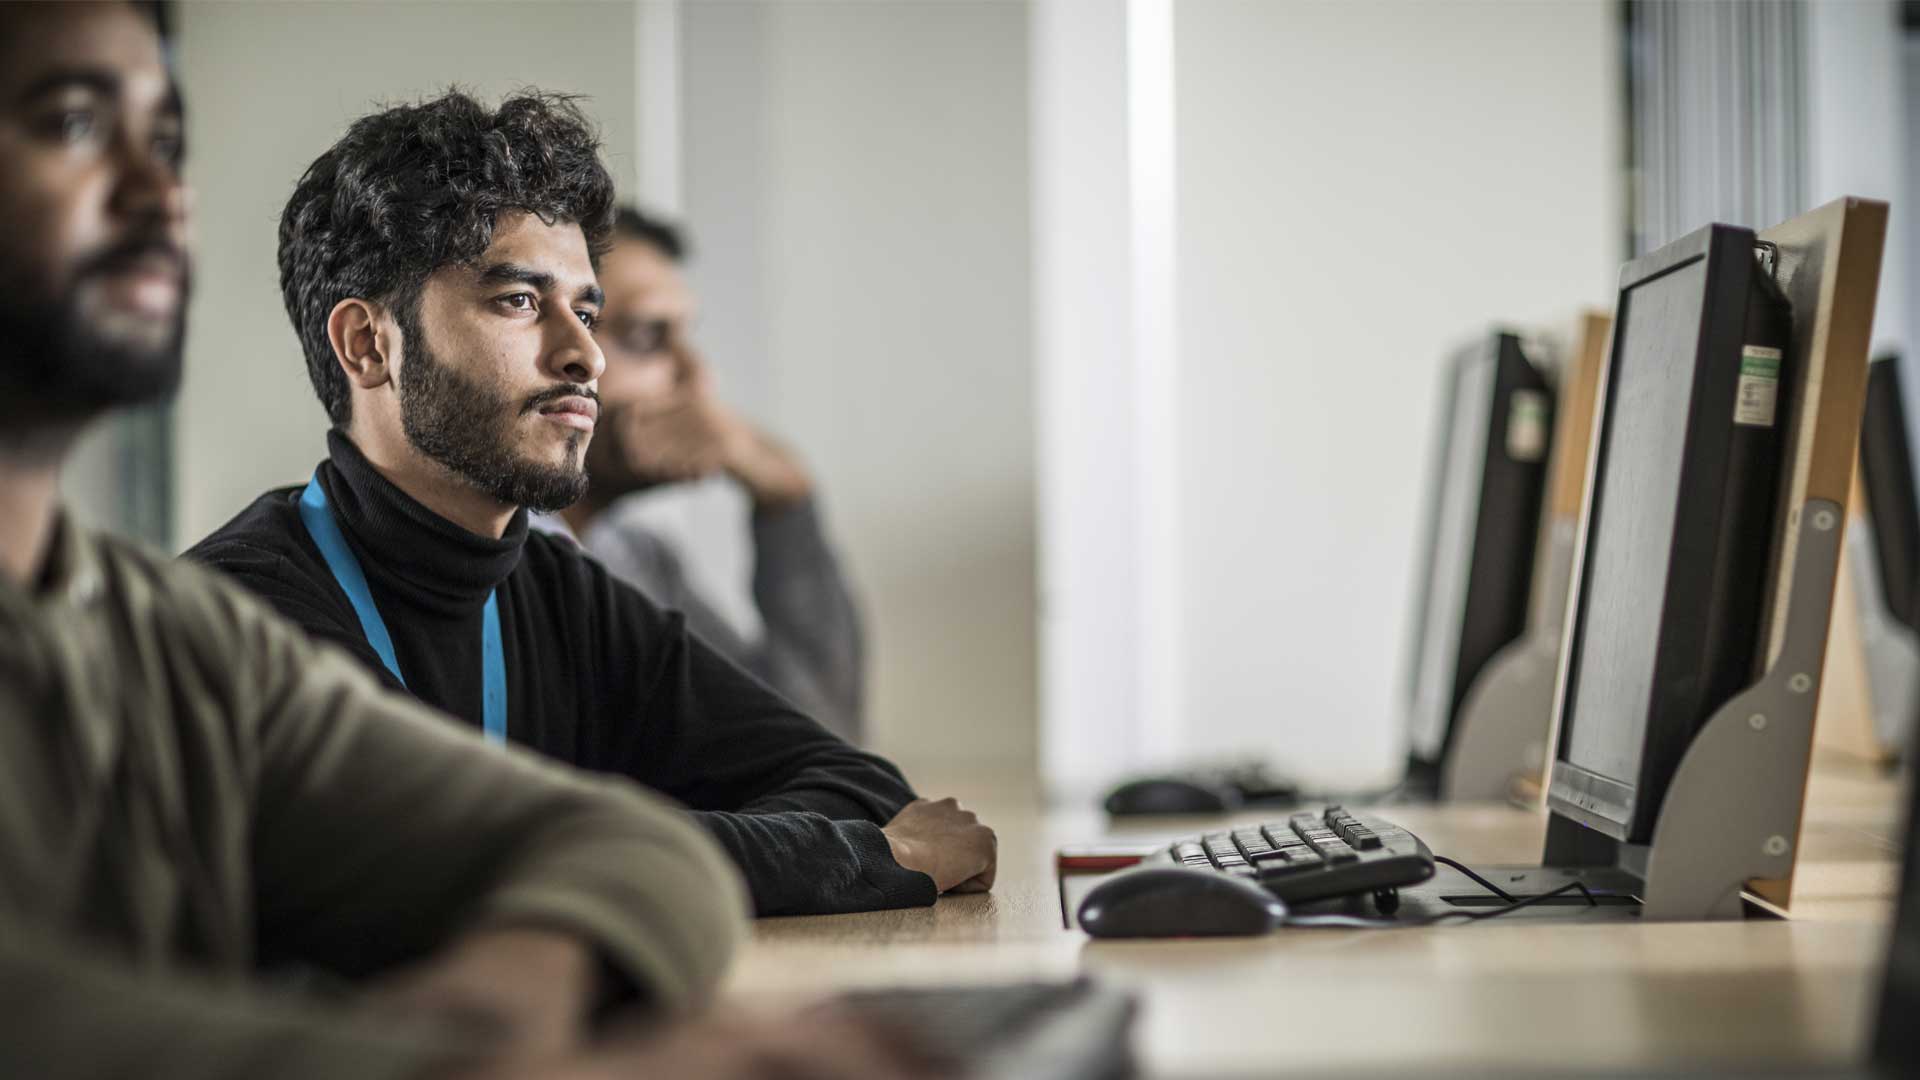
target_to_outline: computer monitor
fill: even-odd
[[[1920,1025],[1914,1022],[1920,1014],[1920,785],[1907,778],[1907,807],[1903,862],[1893,931],[1890,939],[1872,1048],[1872,1063],[1888,1075],[1913,1075],[1920,1067]]]
[[[1914,466],[1902,392],[1901,361],[1894,355],[1876,358],[1870,366],[1866,402],[1862,418],[1859,474],[1865,497],[1869,534],[1879,571],[1878,592],[1892,618],[1911,629],[1920,630],[1920,506],[1916,506]]]
[[[1475,677],[1495,653],[1524,633],[1552,431],[1553,393],[1547,378],[1528,356],[1517,334],[1496,332],[1456,353],[1450,360],[1430,480],[1424,562],[1409,665],[1408,714],[1411,783],[1438,782],[1438,769],[1452,742],[1455,717]]]
[[[1791,310],[1762,263],[1753,231],[1715,224],[1622,267],[1613,343],[1600,398],[1599,431],[1560,695],[1560,733],[1548,796],[1553,811],[1623,843],[1648,843],[1666,788],[1693,736],[1719,705],[1755,680],[1766,657],[1765,625],[1777,534],[1783,434],[1790,422]]]

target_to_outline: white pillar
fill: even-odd
[[[1031,57],[1035,354],[1039,469],[1042,768],[1047,787],[1060,797],[1078,800],[1122,773],[1174,757],[1180,684],[1175,335],[1174,135],[1171,0],[1036,0],[1032,7]]]

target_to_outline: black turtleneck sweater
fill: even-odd
[[[516,514],[500,540],[474,534],[435,514],[384,479],[343,434],[335,431],[318,474],[330,507],[362,569],[393,642],[405,687],[386,670],[298,514],[299,487],[271,490],[186,554],[237,578],[314,636],[343,646],[382,679],[477,729],[482,725],[482,610],[497,586],[508,686],[507,738],[576,766],[623,775],[685,802],[741,866],[760,915],[844,912],[932,904],[937,894],[929,876],[897,865],[879,828],[915,796],[894,765],[843,742],[691,634],[679,612],[662,611],[564,538],[528,530],[525,511]]]

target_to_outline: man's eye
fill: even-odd
[[[60,112],[51,117],[47,123],[47,129],[65,143],[76,143],[94,136],[99,123],[96,114],[91,109],[68,109]]]
[[[184,138],[178,131],[156,135],[153,142],[153,152],[155,157],[171,166],[179,167],[184,157]]]
[[[534,309],[535,301],[532,294],[522,292],[508,295],[500,298],[499,302],[515,311],[529,311]]]
[[[599,323],[599,317],[598,313],[588,310],[577,310],[576,313],[584,325],[590,330],[596,328]]]

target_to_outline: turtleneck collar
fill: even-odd
[[[334,429],[328,433],[329,459],[320,466],[319,477],[330,507],[376,592],[452,617],[477,612],[494,589],[517,568],[528,530],[528,516],[524,508],[516,512],[499,540],[474,533],[433,512],[383,477],[344,433]]]

